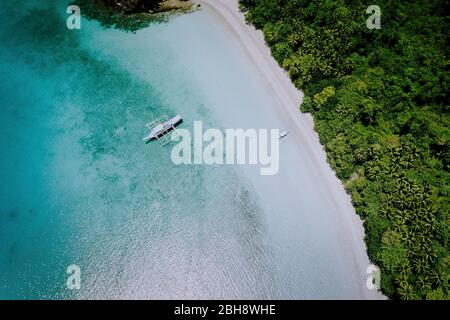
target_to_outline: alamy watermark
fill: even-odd
[[[177,129],[172,139],[178,143],[173,148],[171,154],[171,159],[173,163],[178,165],[183,164],[191,165],[192,164],[221,165],[226,164],[230,165],[235,164],[241,164],[260,165],[260,175],[274,175],[278,173],[279,169],[279,145],[280,133],[279,129],[226,129],[225,132],[214,128],[210,128],[203,132],[203,128],[202,121],[194,121],[194,132],[192,137],[190,130],[184,129]]]
[[[66,12],[71,15],[66,19],[66,23],[67,29],[72,30],[77,29],[75,30],[80,30],[81,28],[81,10],[79,6],[75,5],[70,5],[69,7],[68,5]]]
[[[72,264],[67,267],[66,272],[69,275],[66,281],[66,285],[69,290],[77,290],[81,289],[81,270],[79,266]]]
[[[369,290],[379,290],[381,287],[381,273],[379,267],[376,266],[372,264],[368,266],[366,272],[369,276],[367,280],[366,281],[366,285]]]
[[[377,5],[371,5],[367,8],[366,12],[367,14],[371,14],[368,18],[366,22],[367,28],[371,30],[374,29],[381,29],[381,10],[379,6]]]

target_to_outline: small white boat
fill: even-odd
[[[160,118],[152,122],[153,123],[146,124],[146,126],[150,131],[148,135],[143,138],[143,142],[147,142],[155,138],[158,139],[162,136],[174,129],[174,127],[182,121],[182,119],[180,115],[176,115],[176,116],[170,119],[168,119],[165,115]]]
[[[279,136],[279,139],[281,139],[285,137],[289,134],[289,131],[285,130],[281,132]]]

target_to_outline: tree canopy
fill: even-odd
[[[388,297],[403,299],[449,299],[449,274],[450,260],[448,239],[450,222],[449,152],[450,122],[448,102],[449,80],[448,34],[449,18],[446,13],[446,1],[395,1],[381,0],[377,2],[381,10],[381,29],[367,29],[366,21],[370,15],[366,13],[367,3],[363,1],[283,0],[240,0],[247,19],[263,32],[274,57],[287,72],[296,86],[306,93],[301,111],[313,113],[316,129],[327,152],[329,162],[352,196],[354,207],[363,220],[366,232],[365,239],[370,259],[381,268],[381,289]]]

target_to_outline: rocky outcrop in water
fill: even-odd
[[[89,19],[94,19],[100,22],[103,26],[116,28],[121,30],[134,32],[142,28],[146,27],[151,23],[159,23],[167,21],[168,17],[167,13],[190,12],[193,8],[192,2],[188,0],[76,0],[74,4],[79,5],[84,16]]]
[[[104,5],[122,12],[129,13],[137,13],[148,12],[163,11],[166,7],[170,9],[182,8],[185,7],[188,0],[101,0]]]
[[[159,4],[164,0],[101,0],[105,5],[111,8],[115,8],[117,10],[125,12],[130,13],[146,12],[153,11],[158,8]]]

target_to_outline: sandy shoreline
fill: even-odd
[[[299,107],[304,95],[294,86],[287,74],[277,63],[270,53],[270,49],[266,46],[262,32],[246,24],[243,15],[238,8],[237,0],[196,0],[196,2],[212,10],[222,18],[225,27],[231,31],[254,63],[272,95],[279,103],[276,112],[282,114],[289,124],[292,137],[306,148],[315,165],[315,169],[325,183],[339,216],[340,226],[336,226],[351,245],[348,249],[354,258],[355,268],[361,275],[360,291],[362,299],[383,299],[382,295],[373,290],[369,291],[366,287],[366,280],[368,276],[365,271],[370,264],[367,255],[365,245],[363,241],[364,231],[361,220],[353,208],[350,196],[346,193],[342,184],[326,161],[326,154],[315,131],[311,115],[300,113]]]

